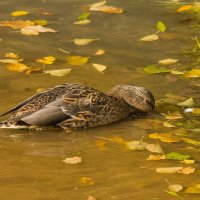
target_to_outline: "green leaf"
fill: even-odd
[[[165,32],[166,28],[166,26],[162,21],[158,21],[157,24],[157,29],[161,32]]]
[[[83,20],[87,19],[90,15],[92,13],[87,12],[85,13],[84,13],[78,17],[79,20]]]
[[[164,67],[158,67],[154,65],[150,65],[152,66],[146,66],[148,67],[144,68],[144,71],[149,74],[164,73],[172,71],[171,70]]]
[[[181,160],[179,161],[185,160],[191,158],[191,156],[190,155],[186,155],[175,152],[170,152],[172,153],[168,153],[166,156],[167,159],[174,160]]]

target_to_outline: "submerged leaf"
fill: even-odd
[[[89,17],[91,13],[87,12],[85,13],[84,13],[77,18],[80,20],[85,20]]]
[[[158,21],[157,24],[157,29],[162,32],[165,32],[166,28],[166,26],[162,21]]]
[[[81,157],[72,157],[70,158],[66,158],[62,161],[65,163],[70,164],[74,164],[81,163],[82,159]]]
[[[179,60],[173,59],[166,59],[162,60],[159,60],[158,63],[164,65],[169,65],[177,63]]]
[[[172,160],[181,160],[179,161],[185,160],[191,158],[191,156],[190,155],[186,155],[175,152],[171,152],[171,153],[166,154],[166,158]]]
[[[48,70],[44,71],[44,72],[49,74],[53,76],[57,76],[60,77],[68,75],[71,71],[70,67],[69,69],[62,69],[52,70]]]
[[[81,184],[91,186],[95,184],[95,183],[91,178],[87,177],[81,177],[80,182]]]
[[[168,190],[172,192],[176,192],[176,193],[182,190],[183,190],[183,186],[179,184],[172,184],[174,185],[169,185],[168,188]]]
[[[144,71],[149,74],[163,73],[170,72],[170,70],[164,67],[159,67],[152,65],[150,66],[148,66],[144,68]]]
[[[48,24],[49,23],[45,20],[34,20],[33,23],[34,21],[35,25],[39,25],[43,26]]]
[[[194,104],[194,103],[193,98],[190,98],[182,102],[176,104],[179,106],[189,106],[187,107],[195,105]]]
[[[89,58],[89,57],[75,56],[68,56],[67,58],[67,62],[71,65],[82,65],[87,63]]]
[[[196,194],[200,194],[200,184],[195,184],[197,185],[194,185],[186,189],[185,192],[186,193]]]
[[[152,133],[154,134],[150,134],[149,137],[153,139],[158,139],[162,141],[162,142],[171,143],[176,142],[180,142],[181,140],[180,138],[170,133],[158,134],[160,133]]]
[[[107,68],[107,66],[99,64],[93,63],[92,64],[92,65],[97,71],[102,72]]]
[[[86,38],[84,39],[74,39],[74,44],[81,46],[87,45],[95,41],[100,40],[98,39],[92,39]]]
[[[200,69],[193,69],[184,73],[184,77],[191,78],[195,78],[200,77]]]
[[[16,54],[11,52],[10,53],[6,53],[5,57],[9,58],[18,59],[20,57]]]
[[[15,11],[10,14],[15,17],[20,16],[26,15],[30,13],[27,11]]]
[[[37,59],[36,61],[40,63],[46,64],[50,65],[48,64],[53,64],[53,63],[56,59],[52,56],[46,56],[48,57],[44,57],[41,59]]]

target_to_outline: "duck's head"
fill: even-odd
[[[135,110],[141,111],[144,112],[152,112],[155,107],[155,101],[154,97],[150,91],[145,88],[136,86],[124,85],[117,85],[117,86],[111,89],[107,94],[110,96],[111,96],[122,99],[128,104]]]

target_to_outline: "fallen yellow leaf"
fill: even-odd
[[[200,77],[200,69],[193,69],[184,73],[184,77],[193,78]]]
[[[39,35],[41,33],[45,33],[47,32],[52,33],[56,33],[57,31],[53,29],[44,27],[40,25],[36,25],[34,26],[26,26],[21,29],[21,34],[26,35]]]
[[[192,5],[185,5],[181,6],[181,7],[177,9],[177,12],[181,12],[186,11],[193,7]]]
[[[34,22],[27,20],[26,21],[22,20],[17,20],[13,21],[2,21],[0,22],[0,26],[5,27],[9,27],[15,29],[21,29],[25,27],[25,26],[29,26],[34,25]]]
[[[91,178],[87,177],[81,177],[80,182],[81,184],[91,186],[95,184],[95,183]]]
[[[149,138],[156,139],[158,139],[162,141],[162,142],[171,143],[176,142],[180,142],[181,140],[180,138],[170,133],[158,134],[160,133],[153,133],[149,135]]]
[[[164,155],[151,155],[153,154],[149,155],[149,158],[148,156],[147,160],[152,161],[162,160],[166,159],[166,156]]]
[[[97,71],[102,72],[107,68],[107,66],[95,63],[92,63],[92,65]]]
[[[67,58],[67,62],[71,65],[82,65],[87,63],[89,58],[89,57],[75,56],[68,56]]]
[[[37,62],[50,65],[51,64],[53,64],[56,59],[52,56],[46,56],[48,57],[44,57],[40,59],[37,59],[36,62]]]
[[[7,68],[9,71],[24,72],[30,68],[24,64],[20,63],[11,63],[13,64],[9,64],[7,67]]]
[[[115,14],[120,14],[124,12],[125,11],[121,8],[119,8],[112,6],[108,6],[104,5],[106,6],[94,7],[90,7],[90,10],[93,11],[98,11],[106,13]]]
[[[16,54],[11,52],[10,53],[6,53],[5,57],[9,58],[13,58],[13,59],[17,58],[16,59],[20,57]]]
[[[15,17],[20,16],[26,15],[30,13],[27,11],[15,11],[10,14]]]

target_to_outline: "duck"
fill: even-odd
[[[42,127],[57,126],[67,130],[78,129],[82,129],[110,124],[126,118],[133,114],[147,114],[155,109],[155,100],[153,95],[147,88],[129,85],[117,85],[106,93],[104,93],[89,86],[78,83],[64,83],[36,94],[23,101],[6,112],[0,115],[2,117],[8,114],[12,114],[9,118],[0,123],[0,128],[17,128]]]

